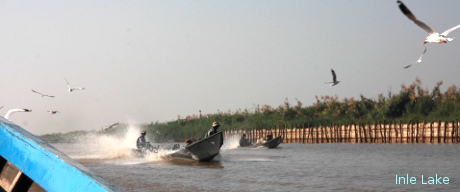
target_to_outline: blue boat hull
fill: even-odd
[[[121,190],[92,172],[77,162],[34,135],[0,116],[0,163],[2,171],[0,177],[0,187],[7,191],[74,191],[77,189],[80,191],[121,191]]]

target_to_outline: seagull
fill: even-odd
[[[79,87],[71,88],[71,87],[67,80],[65,79],[66,82],[68,86],[68,91],[71,92],[75,90],[85,90],[85,88],[83,87]]]
[[[47,95],[43,94],[32,89],[32,92],[36,93],[42,96],[42,97],[46,97],[44,96],[49,97],[53,98],[55,96]]]
[[[425,48],[422,54],[417,61],[411,64],[404,67],[406,69],[410,67],[412,66],[410,65],[417,64],[418,64],[422,62],[422,58],[425,53],[427,49],[428,48]]]
[[[332,68],[331,70],[333,78],[333,81],[331,82],[326,82],[326,84],[332,84],[329,86],[334,86],[338,84],[340,81],[337,81],[336,75],[334,70]]]
[[[9,116],[14,113],[17,112],[30,112],[33,110],[27,109],[12,109],[8,111],[5,116],[5,119],[9,119]]]
[[[51,110],[46,112],[49,112],[50,114],[54,114],[59,113],[59,111],[55,111]]]
[[[411,20],[417,25],[426,31],[429,35],[422,44],[431,43],[446,43],[453,40],[453,38],[447,38],[446,36],[450,33],[459,28],[460,28],[460,24],[447,30],[440,34],[433,30],[427,25],[423,22],[417,19],[408,8],[404,5],[402,1],[398,0],[397,2],[399,5],[400,10]]]

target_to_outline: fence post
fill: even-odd
[[[339,124],[335,124],[337,138],[337,142],[340,143],[341,143],[341,133],[340,126],[337,125]]]
[[[430,143],[433,143],[433,138],[434,140],[433,136],[434,138],[433,133],[433,123],[435,122],[431,122],[430,125]]]
[[[315,125],[313,128],[312,136],[314,137],[315,143],[319,143],[319,134],[318,129],[319,131],[318,125]]]
[[[355,143],[359,142],[358,141],[358,135],[357,134],[358,132],[356,128],[356,124],[354,122],[353,127],[355,139]]]
[[[377,143],[378,136],[377,127],[377,123],[378,122],[374,121],[374,127],[373,125],[374,132],[373,130],[374,134],[373,137],[375,138],[373,139],[375,144],[376,143]]]
[[[456,128],[456,140],[455,138],[457,144],[459,140],[459,120],[457,119],[455,124],[456,124],[455,128],[456,126],[455,130]]]
[[[415,119],[410,125],[410,142],[413,143],[414,143],[414,127]]]
[[[444,140],[443,138],[444,141],[442,142],[446,143],[447,137],[447,129],[448,123],[446,120],[444,123]]]
[[[392,122],[394,127],[395,137],[394,138],[396,144],[398,141],[398,132],[399,134],[398,129],[398,125],[396,121],[394,121]]]
[[[406,143],[410,143],[410,125],[412,124],[412,120],[409,120],[409,122],[406,126]]]
[[[392,126],[390,125],[392,125],[392,121],[391,120],[388,124],[388,143],[392,143],[392,135],[391,130]]]
[[[348,139],[350,144],[352,141],[352,134],[351,136],[352,129],[352,125],[351,123],[348,127]]]
[[[440,143],[441,141],[441,136],[440,138],[441,134],[441,120],[439,120],[438,123],[437,138],[437,143]]]
[[[343,134],[342,127],[340,123],[339,123],[335,125],[337,129],[338,138],[338,142],[342,143],[343,141]]]
[[[332,122],[331,124],[332,138],[332,143],[338,143],[338,140],[336,128]]]
[[[368,143],[368,130],[366,130],[366,123],[362,122],[361,121],[361,125],[363,129],[364,143]]]
[[[425,143],[425,138],[426,134],[425,134],[426,120],[424,120],[422,130],[422,143]]]

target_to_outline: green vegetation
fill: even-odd
[[[455,86],[449,87],[446,92],[441,93],[440,88],[443,82],[438,82],[431,92],[421,87],[421,81],[417,79],[411,85],[407,86],[403,84],[399,93],[395,94],[389,92],[386,97],[382,94],[378,95],[377,100],[369,99],[361,95],[359,99],[351,98],[344,98],[341,102],[337,96],[316,96],[316,101],[313,105],[304,107],[302,103],[296,99],[296,105],[291,105],[287,98],[283,104],[275,108],[267,105],[258,105],[251,111],[247,109],[241,110],[223,112],[219,111],[217,114],[197,115],[190,115],[183,118],[179,116],[177,120],[170,122],[143,124],[137,126],[141,129],[146,130],[155,137],[155,141],[160,142],[172,140],[179,141],[183,141],[187,138],[196,139],[202,138],[210,127],[213,121],[218,121],[221,125],[221,130],[234,129],[248,129],[271,128],[281,125],[299,125],[307,123],[311,125],[328,125],[331,123],[352,123],[380,121],[384,120],[389,121],[400,120],[407,123],[409,120],[444,121],[451,121],[460,118],[460,90]],[[54,134],[41,136],[46,142],[59,142],[64,140],[58,139],[64,136],[81,137],[81,131],[62,134]],[[110,130],[94,133],[95,134],[102,134],[121,135],[129,125],[121,124],[115,128]],[[65,139],[64,141],[72,141],[72,139]]]

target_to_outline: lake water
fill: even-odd
[[[198,162],[186,160],[166,160],[161,158],[163,151],[143,158],[132,156],[130,147],[120,147],[116,145],[86,144],[51,144],[55,147],[79,162],[98,175],[125,191],[457,191],[460,187],[460,171],[459,146],[454,144],[282,144],[277,148],[273,149],[259,148],[235,148],[237,141],[227,140],[221,150],[220,154],[211,162]],[[172,147],[173,143],[159,144],[164,147]]]

